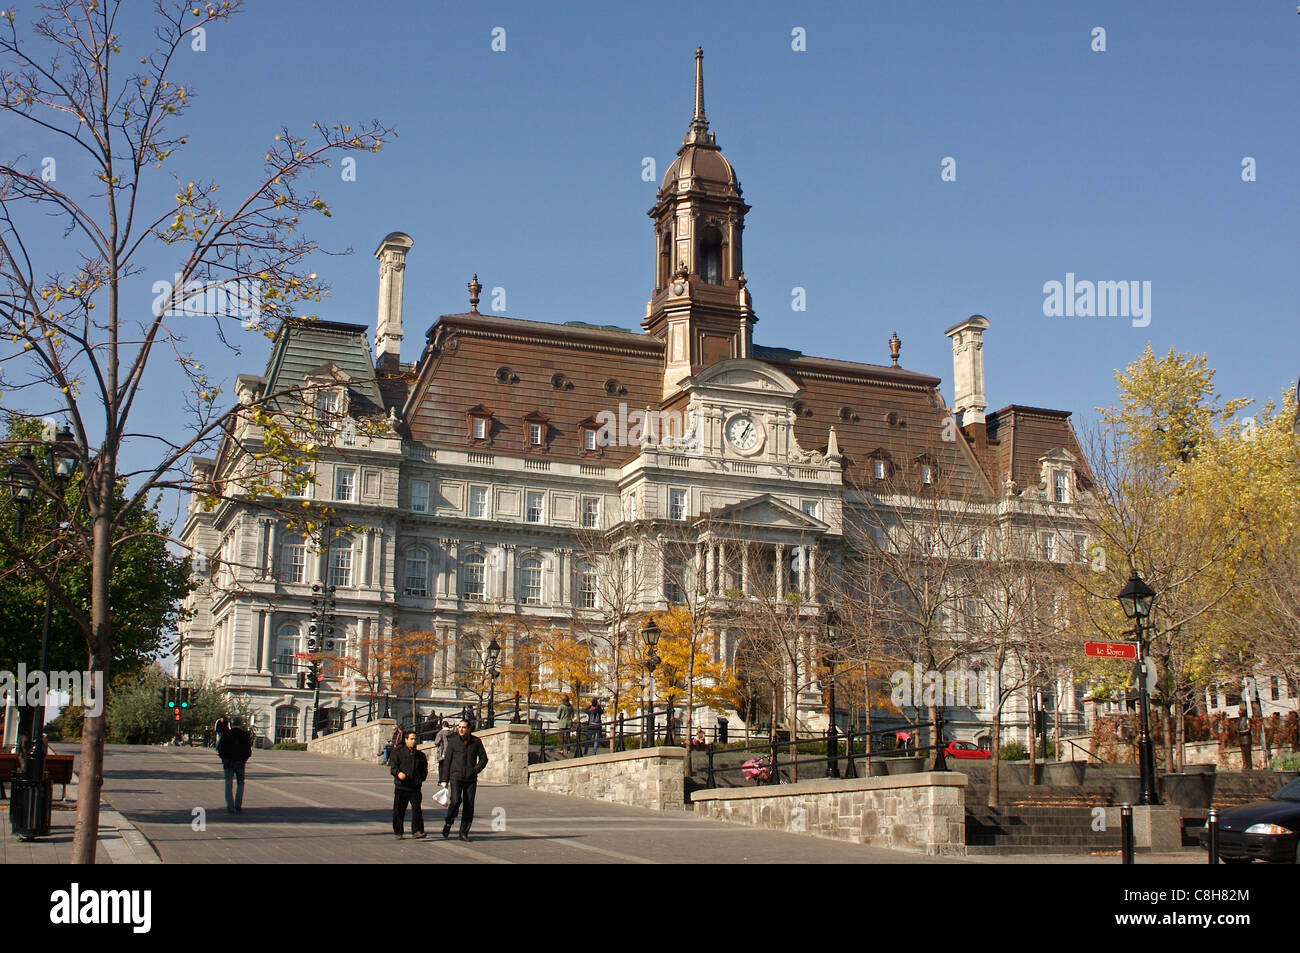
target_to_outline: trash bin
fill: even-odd
[[[12,783],[10,806],[11,822],[11,832],[19,838],[26,839],[49,836],[51,825],[52,795],[52,782],[47,779],[36,781],[24,778],[15,778]]]

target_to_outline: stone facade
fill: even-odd
[[[390,740],[396,725],[393,719],[380,719],[367,724],[345,729],[308,741],[308,750],[319,754],[370,762],[378,762],[384,745]]]
[[[692,798],[697,816],[781,831],[792,832],[938,856],[965,856],[965,775],[931,772],[894,777],[814,781],[739,789],[718,789],[694,792]]]
[[[657,747],[532,765],[527,770],[527,784],[534,790],[600,800],[663,811],[684,811],[684,749]]]

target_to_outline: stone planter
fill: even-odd
[[[1043,765],[1043,780],[1045,784],[1052,785],[1075,786],[1083,783],[1086,767],[1086,762],[1056,762]]]
[[[1162,804],[1177,806],[1181,808],[1204,810],[1209,808],[1212,802],[1215,780],[1215,774],[1199,772],[1197,773],[1175,773],[1162,775],[1160,779],[1160,795]]]

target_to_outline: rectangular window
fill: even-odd
[[[1054,536],[1050,535],[1043,535],[1041,542],[1042,544],[1042,559],[1049,561],[1054,561],[1055,555]]]
[[[818,518],[818,501],[814,500],[803,500],[801,506],[802,506],[802,510],[805,514],[814,518]]]
[[[686,491],[683,489],[670,489],[669,494],[669,518],[672,520],[684,520],[686,517]]]
[[[977,533],[972,537],[971,544],[971,554],[972,558],[979,559],[985,558],[985,541],[983,533]]]
[[[466,560],[462,565],[462,575],[463,599],[476,601],[484,599],[484,590],[485,564],[482,556]]]
[[[1055,502],[1061,503],[1065,503],[1069,502],[1068,495],[1068,475],[1066,471],[1058,470],[1053,472],[1053,498]]]
[[[351,586],[352,549],[349,543],[344,545],[337,545],[331,549],[329,559],[329,575],[328,584],[332,586],[347,587]]]
[[[878,458],[873,461],[874,477],[880,481],[886,478],[887,470],[887,465],[885,459]]]
[[[585,450],[590,451],[595,451],[598,447],[597,440],[598,434],[596,430],[592,429],[585,429],[583,432],[583,445]]]
[[[526,522],[531,523],[541,523],[543,520],[543,501],[544,497],[543,493],[531,491],[527,493],[526,504]]]
[[[585,528],[598,528],[600,521],[600,512],[599,499],[587,497],[582,499],[582,526]]]
[[[1085,535],[1074,535],[1074,541],[1075,557],[1077,561],[1084,562],[1088,560],[1087,547],[1087,540]]]
[[[1271,700],[1276,701],[1280,700],[1280,681],[1279,676],[1270,676],[1270,694]]]
[[[473,420],[473,435],[474,439],[485,439],[487,435],[487,418],[475,417]]]
[[[485,518],[487,515],[487,487],[474,486],[470,488],[469,507],[469,515],[473,518]]]
[[[275,710],[275,743],[298,742],[298,709],[290,707],[282,707]]]
[[[933,467],[929,464],[922,464],[920,468],[921,483],[925,485],[929,485],[933,483]]]
[[[543,441],[543,429],[541,424],[530,424],[529,432],[530,436],[530,444],[534,446],[540,446]]]
[[[302,583],[304,579],[306,556],[306,548],[305,543],[299,542],[285,544],[283,550],[282,581],[286,583]]]
[[[430,485],[428,481],[413,481],[411,487],[411,501],[410,508],[412,512],[423,513],[428,512],[429,504]]]
[[[348,502],[353,501],[355,488],[355,471],[351,469],[340,468],[336,469],[336,485],[335,500]]]
[[[527,561],[521,570],[521,596],[524,603],[530,605],[540,605],[542,592],[541,571],[540,561]]]
[[[284,495],[293,498],[310,498],[312,482],[310,464],[291,463],[285,467],[285,480]]]

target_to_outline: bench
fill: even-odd
[[[61,755],[50,753],[45,757],[45,773],[47,779],[62,786],[60,800],[66,797],[66,785],[72,781],[75,758],[71,755]],[[17,773],[18,755],[11,753],[0,753],[0,798],[6,797],[3,784],[6,780],[12,782]]]

